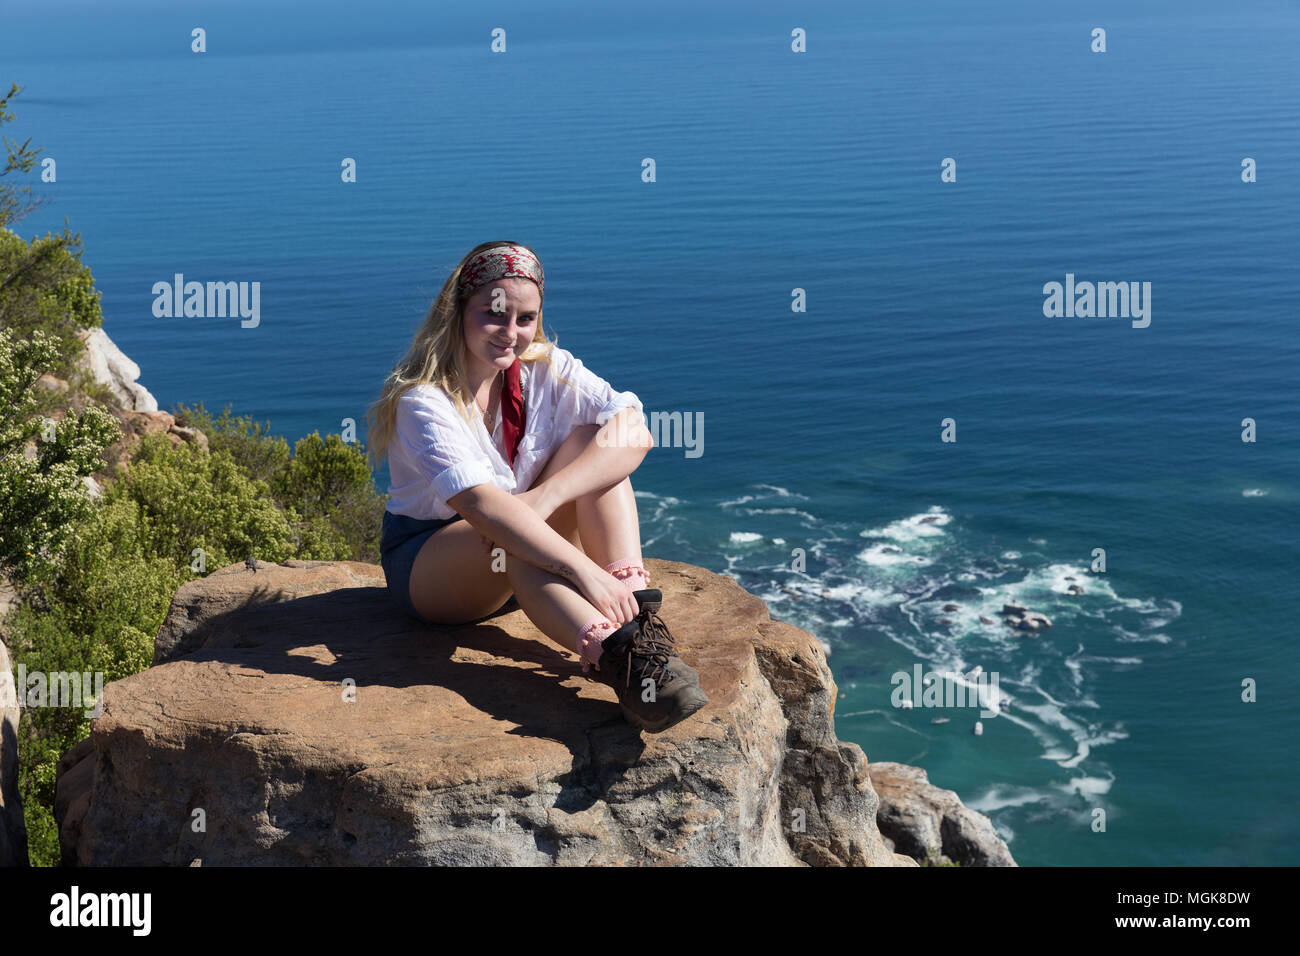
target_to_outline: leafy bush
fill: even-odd
[[[0,228],[0,327],[16,331],[23,337],[32,337],[38,330],[50,337],[56,348],[56,358],[44,369],[67,381],[81,378],[74,364],[84,349],[77,333],[102,325],[100,294],[95,288],[90,269],[81,262],[82,248],[80,234],[68,233],[66,226],[62,234],[33,239],[30,244],[8,228]]]
[[[145,553],[171,560],[177,568],[191,567],[200,574],[242,561],[250,555],[277,563],[297,556],[287,516],[272,501],[265,481],[249,477],[229,454],[221,451],[210,453],[195,443],[174,444],[165,434],[145,434],[129,464],[106,490],[107,502],[126,497],[140,506],[140,535]]]
[[[178,425],[197,428],[207,436],[209,449],[214,453],[223,452],[231,456],[249,476],[272,485],[279,474],[289,466],[291,455],[287,441],[283,437],[267,435],[262,426],[248,418],[231,416],[231,407],[227,404],[220,417],[213,419],[202,402],[192,407],[180,402],[176,407],[175,415]]]
[[[380,531],[386,497],[377,493],[363,446],[344,442],[338,434],[322,439],[317,431],[297,441],[291,458],[287,442],[281,437],[267,435],[263,426],[246,417],[231,417],[229,405],[215,420],[200,402],[196,408],[178,404],[177,423],[200,429],[208,436],[211,451],[228,453],[246,472],[266,482],[277,504],[286,511],[295,543],[296,557],[303,560],[355,560],[378,564]]]
[[[23,663],[28,671],[102,673],[104,684],[141,671],[152,663],[153,639],[177,588],[191,575],[177,571],[172,561],[146,555],[142,549],[140,507],[125,497],[99,508],[69,536],[59,572],[47,581],[45,608],[24,601],[11,613],[6,623],[15,664]],[[91,730],[84,709],[65,707],[23,708],[19,734],[19,782],[28,834],[28,852],[31,865],[54,866],[60,861],[59,837],[53,812],[58,760]]]
[[[102,466],[102,450],[120,437],[120,428],[113,417],[99,408],[89,407],[81,416],[71,412],[60,422],[33,416],[37,402],[32,384],[55,358],[57,349],[45,333],[35,330],[30,341],[15,343],[12,331],[0,329],[0,516],[0,569],[20,590],[29,579],[51,569],[54,558],[76,522],[88,517],[93,507],[82,479]],[[27,458],[28,444],[34,446],[34,457]]]

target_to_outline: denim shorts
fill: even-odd
[[[446,519],[420,519],[385,511],[383,519],[381,542],[381,564],[386,577],[387,589],[399,607],[409,615],[423,623],[428,623],[418,613],[411,602],[409,585],[413,564],[423,544],[435,531],[461,518],[460,514]]]

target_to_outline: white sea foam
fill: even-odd
[[[1243,490],[1242,495],[1245,497],[1255,497],[1267,495],[1267,491],[1263,489],[1254,488]]]
[[[661,501],[670,504],[680,504],[680,500],[672,496],[656,494],[645,490],[634,490],[634,496],[637,497]]]
[[[1072,794],[1076,793],[1086,798],[1106,794],[1110,790],[1115,778],[1112,776],[1108,778],[1083,776],[1070,779],[1066,784],[1057,785],[1066,793]]]
[[[967,807],[981,813],[988,814],[1007,807],[1015,807],[1038,803],[1050,798],[1048,793],[1034,788],[1020,787],[1005,787],[993,786],[985,794],[962,800]]]
[[[1046,759],[1052,759],[1064,768],[1074,767],[1088,757],[1094,747],[1127,738],[1128,734],[1121,729],[1099,730],[1092,726],[1086,728],[1066,715],[1062,702],[1056,700],[1039,687],[1038,691],[1049,703],[1037,705],[1025,702],[1020,705],[1021,710],[1035,715],[1043,725],[1060,728],[1068,733],[1075,743],[1075,752],[1062,758],[1061,751],[1053,745],[1044,755]]]
[[[962,699],[970,706],[975,703],[983,710],[997,711],[1001,715],[1000,702],[1005,696],[999,687],[992,684],[991,680],[979,681],[979,675],[984,669],[979,665],[969,670],[961,660],[957,660],[949,666],[930,669],[937,677],[954,685],[954,698],[959,685],[962,689]],[[941,685],[940,692],[946,696],[950,692]]]
[[[791,507],[785,507],[781,508],[737,508],[738,512],[747,516],[760,515],[789,514],[794,514],[799,516],[810,522],[816,523],[820,521],[817,517],[806,511]]]
[[[1125,598],[1115,597],[1115,600],[1125,608],[1144,615],[1167,615],[1161,624],[1181,616],[1182,606],[1180,602],[1172,599],[1140,598]],[[1149,624],[1147,626],[1158,626]]]
[[[1083,644],[1078,644],[1075,653],[1062,661],[1070,672],[1073,683],[1076,688],[1081,687],[1084,679],[1083,664],[1140,665],[1143,659],[1135,657],[1111,657],[1085,654]],[[1094,701],[1081,699],[1075,702],[1077,706],[1098,706]]]
[[[1150,642],[1166,644],[1172,640],[1168,635],[1160,633],[1150,634],[1139,634],[1128,630],[1119,625],[1112,625],[1112,630],[1118,634],[1117,641],[1124,643],[1146,643]]]
[[[1074,752],[1070,750],[1064,750],[1057,748],[1051,748],[1039,756],[1044,759],[1059,763],[1068,759],[1072,756]]]
[[[881,631],[931,670],[970,689],[981,686],[972,679],[973,660],[1000,676],[997,698],[986,702],[999,713],[993,725],[1030,735],[1043,758],[1071,771],[1069,784],[1054,782],[1048,790],[994,788],[984,804],[966,803],[983,812],[1045,801],[1058,811],[1079,807],[1065,802],[1067,792],[1101,797],[1112,783],[1095,764],[1097,748],[1128,737],[1121,725],[1106,720],[1095,698],[1107,673],[1142,665],[1144,657],[1123,652],[1124,642],[1170,642],[1164,630],[1181,616],[1182,606],[1169,599],[1117,597],[1111,584],[1123,578],[1091,571],[1087,560],[1042,563],[1042,553],[1051,561],[1046,538],[1025,538],[1042,552],[998,551],[965,552],[952,516],[939,507],[857,532],[862,544],[854,565],[842,526],[790,505],[796,496],[774,486],[750,486],[747,493],[728,503],[736,522],[767,529],[767,515],[792,515],[807,525],[817,521],[816,543],[808,546],[810,574],[793,574],[779,564],[768,570],[780,589],[771,596],[807,630],[829,636],[839,648],[857,642],[862,631]],[[1012,601],[1048,615],[1057,625],[1027,640],[1003,623],[1002,605]],[[936,728],[908,726],[907,716],[889,707],[836,714],[841,718],[877,716],[928,741]],[[738,564],[753,566],[753,543],[766,540],[782,547],[785,539],[766,539],[757,532],[737,532],[730,540],[740,546]],[[856,702],[855,681],[840,684]],[[997,707],[1000,701],[1015,702],[1008,712]],[[941,611],[946,603],[958,604],[958,611]],[[1085,593],[1068,592],[1077,583]],[[940,616],[952,622],[937,626]]]
[[[808,500],[807,496],[798,493],[794,493],[782,487],[768,484],[759,483],[754,487],[771,489],[777,493],[780,497],[792,497],[804,500]]]
[[[741,498],[723,501],[719,503],[719,507],[725,508],[728,507],[732,507],[755,500],[755,496],[751,495],[743,495]]]
[[[931,560],[918,555],[907,554],[892,546],[884,544],[879,544],[868,548],[858,553],[856,558],[864,563],[876,567],[895,567],[900,565],[917,566],[928,566],[932,564]]]
[[[897,720],[892,711],[877,709],[866,710],[835,714],[836,720],[865,716],[879,716],[884,718],[888,723],[899,728],[918,735],[924,736],[923,732]]]
[[[874,586],[858,581],[846,581],[827,587],[819,586],[819,594],[826,598],[853,604],[862,601],[872,605],[887,605],[896,604],[900,598],[897,592],[886,586]]]
[[[898,542],[910,543],[918,539],[935,537],[945,534],[943,527],[951,521],[951,517],[936,505],[928,512],[911,516],[891,523],[882,528],[869,529],[859,533],[861,537],[889,538]]]
[[[766,484],[756,484],[749,487],[764,489],[769,489],[779,497],[806,501],[809,500],[808,496],[792,492],[782,487]],[[772,497],[768,495],[743,494],[741,497],[720,502],[720,507],[733,507],[762,499]]]

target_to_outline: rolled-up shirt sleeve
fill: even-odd
[[[396,412],[396,428],[398,439],[403,442],[419,473],[429,481],[436,495],[444,502],[465,489],[481,484],[493,482],[494,474],[490,464],[483,460],[483,453],[466,432],[466,427],[445,395],[424,392],[419,394],[408,393],[399,400]]]
[[[577,421],[573,424],[594,424],[602,426],[623,408],[634,407],[644,415],[642,402],[635,393],[628,391],[615,391],[609,383],[585,367],[581,361],[566,350],[556,347],[553,353],[553,360],[558,374],[569,382],[575,391],[577,407]]]

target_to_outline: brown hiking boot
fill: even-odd
[[[658,589],[641,589],[633,592],[640,609],[636,619],[644,635],[654,637],[672,648],[673,654],[667,666],[670,671],[679,675],[699,686],[699,674],[676,655],[675,638],[657,613],[662,603],[662,592]]]
[[[673,664],[681,665],[671,645],[653,634],[645,635],[636,620],[627,623],[604,639],[597,670],[588,675],[616,689],[624,716],[631,723],[650,733],[659,733],[680,722],[703,707],[709,701],[696,682],[675,671]]]

